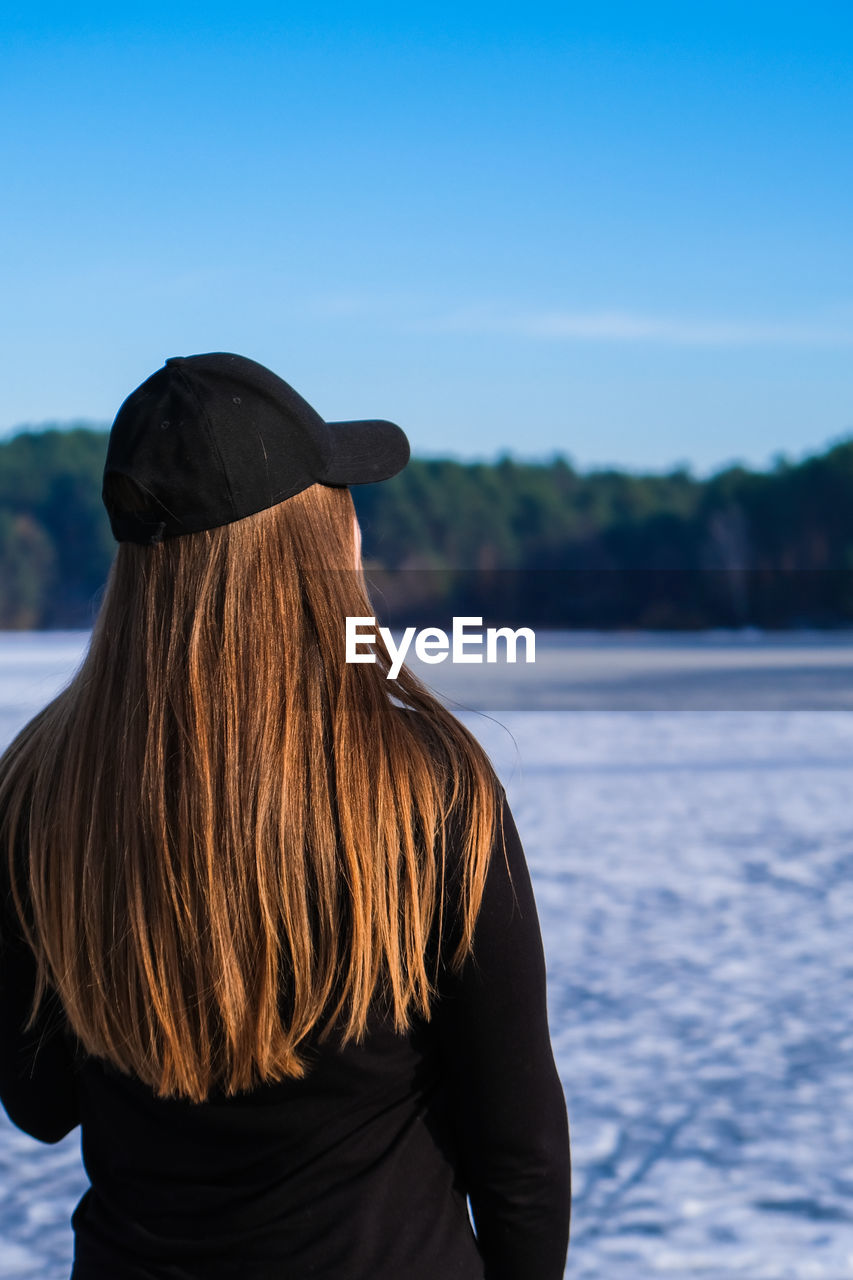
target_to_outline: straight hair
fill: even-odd
[[[231,1095],[255,1085],[305,1074],[308,1036],[361,1040],[377,1000],[400,1034],[418,1017],[428,1020],[438,972],[427,963],[431,930],[454,918],[448,963],[458,969],[470,951],[501,806],[494,771],[478,742],[407,668],[388,682],[389,656],[378,644],[375,664],[345,663],[345,618],[373,614],[362,569],[356,567],[354,511],[349,489],[316,485],[278,505],[222,527],[165,540],[154,546],[119,544],[85,659],[67,687],[21,731],[0,760],[0,842],[6,846],[14,907],[38,969],[29,1027],[48,992],[57,992],[69,1026],[85,1051],[142,1080],[158,1094],[202,1101],[216,1089]],[[131,511],[146,500],[131,481],[113,476],[111,498]],[[456,814],[459,875],[448,888],[446,831]]]

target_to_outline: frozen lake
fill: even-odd
[[[508,790],[536,887],[548,961],[552,1033],[569,1108],[573,1148],[574,1204],[568,1275],[581,1280],[645,1280],[654,1276],[757,1280],[853,1276],[853,647],[850,637],[717,637],[546,637],[541,652],[550,656],[532,681],[502,687],[493,670],[482,685],[445,666],[444,689],[471,708],[462,716],[489,749]],[[68,1280],[71,1209],[85,1186],[76,1137],[43,1148],[0,1119],[0,1278]],[[0,636],[0,745],[61,686],[81,657],[85,636],[72,634]],[[440,685],[438,667],[426,677]]]

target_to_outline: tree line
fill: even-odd
[[[504,456],[492,464],[414,458],[401,474],[380,485],[354,487],[352,492],[363,531],[363,549],[378,611],[391,623],[434,621],[463,612],[514,625],[609,627],[834,626],[853,622],[853,443],[850,439],[797,463],[782,459],[766,472],[732,465],[701,481],[684,468],[661,474],[639,474],[613,469],[579,472],[563,456],[538,464]],[[89,426],[21,432],[0,443],[0,628],[89,627],[93,621],[115,547],[99,494],[107,432]]]

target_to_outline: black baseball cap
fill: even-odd
[[[280,503],[316,483],[334,486],[365,484],[390,478],[404,468],[411,454],[407,437],[399,426],[384,420],[326,422],[295,390],[265,366],[230,352],[172,358],[128,396],[119,410],[110,433],[104,473],[104,499],[115,539],[147,544],[224,525]],[[111,501],[107,479],[112,473],[128,476],[151,501],[145,509],[128,513]]]

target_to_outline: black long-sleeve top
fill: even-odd
[[[44,1006],[36,1029],[22,1032],[33,989],[35,966],[6,894],[0,939],[0,1098],[14,1124],[44,1142],[56,1142],[80,1123],[83,1157],[91,1186],[74,1212],[76,1280],[416,1280],[562,1280],[571,1216],[567,1112],[549,1041],[542,943],[529,875],[517,831],[504,795],[502,813],[507,853],[495,843],[471,955],[459,976],[445,966],[432,1018],[400,1036],[376,1015],[362,1044],[316,1044],[307,1076],[257,1088],[233,1098],[213,1094],[204,1104],[156,1097],[150,1088],[81,1052],[55,1004]]]

